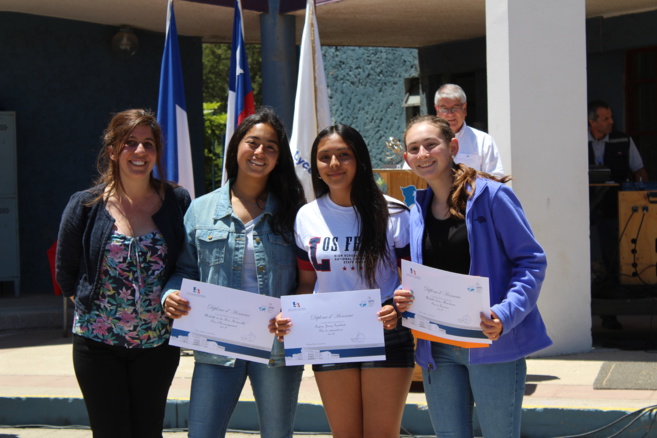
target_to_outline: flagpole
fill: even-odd
[[[311,27],[310,34],[311,44],[312,58],[312,71],[314,75],[316,71],[316,55],[317,57],[316,49],[315,32],[316,30],[314,25],[316,20],[315,7],[315,0],[308,0],[310,18],[309,22]],[[313,98],[314,102],[317,102],[317,91],[316,87],[313,87]],[[319,125],[317,113],[315,113],[315,124]]]

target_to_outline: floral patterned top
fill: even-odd
[[[100,289],[99,294],[89,313],[76,312],[73,325],[73,333],[106,344],[128,348],[147,348],[156,347],[166,342],[170,333],[170,323],[163,311],[160,301],[164,270],[167,260],[167,246],[162,234],[157,230],[144,236],[132,237],[113,232],[104,252],[101,272],[99,276]]]

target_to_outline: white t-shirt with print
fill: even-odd
[[[377,284],[370,288],[361,275],[356,259],[359,242],[359,225],[357,215],[353,207],[343,207],[333,203],[328,194],[300,208],[295,221],[295,235],[299,270],[314,270],[317,274],[317,280],[313,293],[357,290],[377,288],[381,290],[381,303],[393,297],[394,290],[400,285],[396,261],[409,255],[409,213],[407,209],[388,208],[390,213],[387,230],[387,239],[391,257],[391,264],[384,266],[380,262],[376,276]],[[393,198],[385,196],[386,200],[399,205],[404,205]]]

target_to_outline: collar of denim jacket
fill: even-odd
[[[229,180],[226,184],[216,191],[219,198],[214,216],[215,221],[221,219],[232,214],[233,212],[231,201],[230,190],[234,180]],[[267,197],[267,200],[265,208],[261,216],[273,215],[273,212],[277,210],[278,206],[278,202],[275,196],[270,192]]]

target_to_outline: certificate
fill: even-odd
[[[262,363],[269,363],[274,336],[268,329],[269,322],[280,310],[280,299],[272,297],[191,280],[183,279],[180,296],[189,301],[192,310],[186,315],[173,321],[170,345]]]
[[[284,340],[286,365],[323,364],[385,360],[385,352],[383,328],[382,322],[377,319],[377,313],[381,308],[380,290],[366,290],[296,295],[281,297],[283,317],[291,318],[293,325]]]
[[[402,288],[413,291],[414,302],[410,310],[403,314],[403,325],[414,330],[417,337],[424,339],[472,348],[485,347],[492,343],[483,333],[480,326],[480,313],[490,315],[490,299],[488,278],[453,273],[432,268],[402,259]]]

